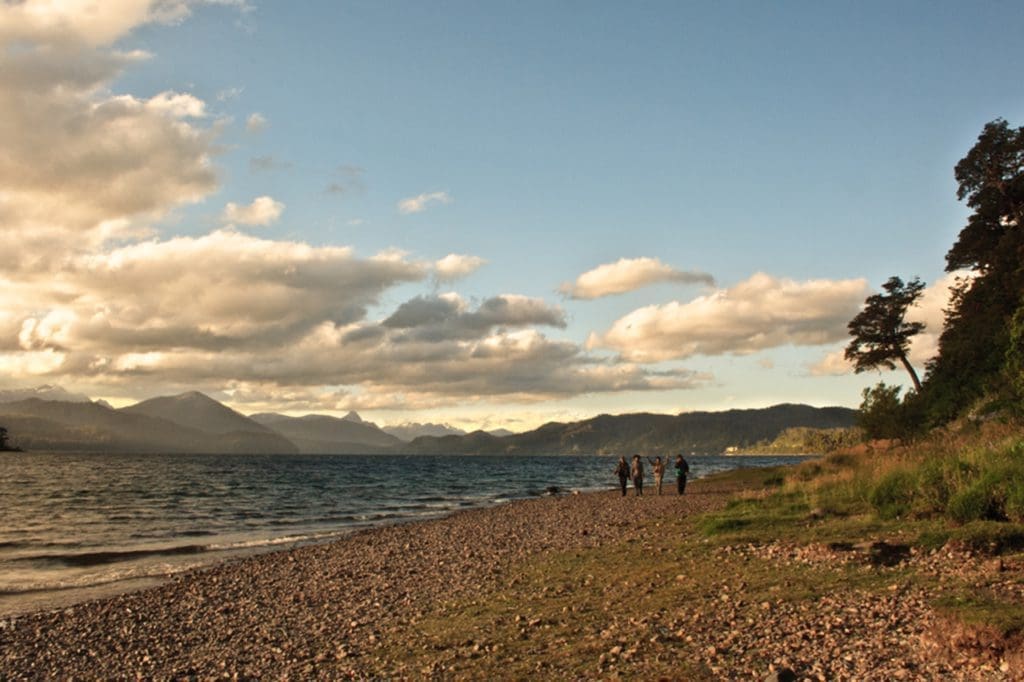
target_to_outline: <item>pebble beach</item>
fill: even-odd
[[[576,551],[595,551],[645,541],[644,528],[660,519],[676,519],[723,506],[734,489],[713,482],[696,481],[681,498],[673,493],[622,498],[614,491],[546,497],[457,513],[445,518],[362,531],[335,542],[254,556],[179,575],[156,587],[79,604],[61,610],[5,617],[0,624],[0,679],[474,679],[475,661],[500,662],[507,653],[487,632],[468,632],[458,646],[435,646],[418,627],[424,619],[443,618],[448,605],[513,593],[520,570],[544,556]],[[530,667],[544,678],[599,677],[674,678],[683,659],[707,679],[954,679],[1016,679],[1008,661],[948,652],[934,637],[938,623],[922,595],[910,589],[893,592],[884,604],[872,595],[835,597],[814,614],[766,603],[762,623],[737,623],[737,602],[742,603],[742,585],[708,584],[706,603],[666,604],[648,619],[620,618],[612,611],[598,628],[580,626],[577,641],[545,641],[543,621],[530,616],[530,595],[520,595],[523,615],[514,617],[520,637],[537,639]],[[559,651],[582,645],[601,651],[587,674],[559,670]],[[778,561],[808,560],[779,550]],[[572,632],[573,611],[567,606],[563,624]]]

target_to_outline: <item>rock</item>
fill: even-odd
[[[798,679],[796,675],[790,668],[781,668],[772,671],[764,678],[764,682],[794,682]]]

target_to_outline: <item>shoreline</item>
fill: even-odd
[[[723,508],[737,493],[747,497],[765,495],[768,478],[755,475],[705,478],[688,484],[686,493],[622,497],[617,490],[518,500],[492,507],[461,510],[443,518],[365,529],[332,542],[249,556],[181,574],[156,587],[0,621],[0,679],[242,679],[265,678],[314,679],[570,679],[631,677],[641,679],[1013,679],[1017,659],[1002,661],[959,643],[969,632],[953,627],[914,578],[914,570],[940,576],[983,576],[993,569],[983,557],[947,552],[911,555],[906,564],[874,565],[855,550],[818,544],[794,545],[769,538],[754,543],[718,544],[700,533],[695,516]]]
[[[387,630],[410,625],[444,601],[495,587],[508,578],[516,565],[545,552],[598,548],[627,534],[632,523],[622,519],[624,513],[639,522],[669,514],[690,514],[723,504],[729,492],[709,481],[692,482],[685,497],[672,494],[624,498],[615,490],[519,500],[491,507],[461,510],[443,518],[364,529],[333,542],[253,555],[179,574],[154,587],[82,602],[69,607],[0,618],[0,677],[163,677],[196,674],[204,677],[228,672],[248,676],[367,673],[366,659],[355,654],[381,642]]]

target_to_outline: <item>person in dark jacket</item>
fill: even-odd
[[[678,454],[675,463],[675,468],[677,479],[677,491],[679,495],[684,495],[689,467],[682,454]]]

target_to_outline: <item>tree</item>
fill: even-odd
[[[1013,129],[1001,118],[985,125],[976,143],[955,168],[959,199],[964,200],[973,211],[946,256],[947,271],[969,270],[972,276],[961,278],[954,289],[939,342],[939,354],[929,365],[925,391],[927,407],[933,422],[945,421],[960,414],[979,398],[996,390],[1005,379],[1004,363],[1010,344],[1011,321],[1019,306],[1024,292],[1024,236],[1021,229],[1024,223],[1024,127]]]
[[[907,357],[911,338],[923,330],[925,325],[919,322],[909,322],[905,320],[906,311],[920,296],[925,285],[916,277],[905,284],[899,277],[893,276],[883,285],[884,292],[867,297],[865,307],[848,325],[849,333],[854,337],[845,350],[846,359],[853,361],[857,373],[882,367],[895,370],[895,361],[899,360],[910,376],[916,391],[921,391],[921,384],[916,372]]]
[[[857,425],[864,430],[865,436],[869,439],[883,439],[902,438],[907,431],[902,416],[902,408],[899,396],[901,386],[890,386],[880,382],[874,387],[865,388],[862,393],[863,400],[860,406],[857,417]]]

